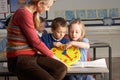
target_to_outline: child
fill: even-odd
[[[47,34],[47,31],[45,29],[46,23],[46,19],[44,19],[44,18],[39,16],[40,14],[36,12],[34,14],[34,18],[33,16],[34,19],[36,31],[39,37],[41,37],[46,34]],[[40,19],[37,19],[38,18]]]
[[[66,44],[68,41],[69,40],[63,37],[65,36],[67,29],[67,22],[64,18],[58,17],[56,18],[52,21],[51,27],[51,31],[52,33],[47,34],[41,37],[41,39],[46,45],[46,46],[50,49],[54,47],[60,47],[62,43],[63,44]]]
[[[84,25],[80,20],[76,19],[74,20],[70,23],[70,24],[68,28],[69,37],[71,41],[69,42],[65,45],[65,49],[67,49],[72,46],[78,47],[79,48],[81,53],[81,57],[79,61],[87,61],[87,53],[90,46],[89,44],[89,40],[86,38],[85,37],[85,26]],[[71,76],[66,76],[67,80],[95,80],[91,77],[93,76],[87,75],[69,75]]]
[[[7,39],[5,38],[3,38],[0,42],[0,52],[4,51],[6,48]]]

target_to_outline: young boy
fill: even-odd
[[[47,34],[41,37],[41,39],[46,45],[49,49],[53,48],[54,47],[59,47],[63,44],[66,44],[69,40],[65,38],[64,37],[66,33],[68,25],[67,26],[67,22],[64,18],[58,17],[56,18],[52,21],[51,27],[51,31],[52,33]]]

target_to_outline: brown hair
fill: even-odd
[[[81,20],[79,19],[75,19],[71,22],[70,23],[68,27],[68,31],[69,33],[70,27],[74,24],[82,25],[80,27],[81,31],[81,35],[78,41],[82,41],[85,36],[85,26]]]
[[[52,22],[51,27],[52,30],[54,30],[58,27],[60,26],[63,27],[67,27],[67,22],[64,18],[60,17],[55,18]]]

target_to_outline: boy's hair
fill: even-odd
[[[68,31],[69,33],[70,27],[74,24],[82,25],[80,27],[81,31],[81,35],[78,41],[82,41],[85,36],[85,26],[81,20],[79,19],[75,19],[71,22],[70,23],[68,27]]]
[[[51,29],[54,30],[60,26],[61,27],[67,27],[67,22],[64,18],[60,17],[58,17],[54,19],[51,24]]]

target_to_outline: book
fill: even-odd
[[[98,67],[107,68],[107,66],[105,58],[101,58],[103,59],[98,59],[91,61],[86,61],[82,62],[82,60],[80,63],[80,61],[70,66],[73,67]]]

